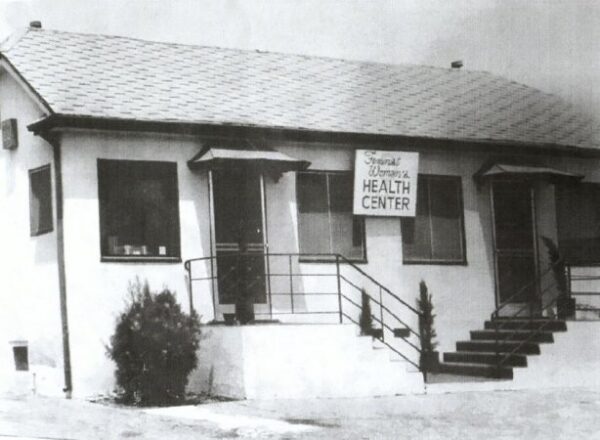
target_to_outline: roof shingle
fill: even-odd
[[[153,42],[121,37],[29,29],[17,40],[0,51],[57,114],[152,121],[235,125],[368,134],[377,134],[480,141],[485,140],[531,144],[572,146],[587,148],[598,147],[593,140],[591,120],[557,97],[486,72],[407,65],[390,65],[275,53]]]

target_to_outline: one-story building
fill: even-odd
[[[423,385],[418,369],[418,319],[414,309],[421,279],[432,293],[439,352],[456,352],[445,359],[447,371],[488,372],[493,368],[465,354],[470,347],[453,348],[494,313],[498,316],[555,316],[556,287],[547,288],[550,265],[546,237],[575,265],[588,266],[600,262],[600,151],[591,120],[560,98],[486,72],[412,65],[390,65],[275,53],[153,42],[120,37],[52,31],[35,24],[9,38],[0,48],[0,114],[4,147],[0,153],[0,231],[3,299],[0,321],[0,361],[2,388],[84,396],[112,391],[114,367],[104,352],[127,295],[127,284],[138,277],[157,289],[165,286],[176,291],[184,308],[197,310],[205,326],[200,366],[189,384],[193,389],[243,397],[345,394],[351,379],[359,395],[421,390]],[[363,289],[370,298],[373,323],[384,345],[374,351],[356,336]],[[219,326],[235,318],[240,291],[250,300],[253,326]],[[357,168],[366,165],[366,174],[358,179]],[[361,384],[375,370],[378,377]]]

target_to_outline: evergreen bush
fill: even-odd
[[[435,316],[433,312],[434,307],[432,301],[432,297],[425,282],[421,281],[419,286],[420,288],[419,297],[417,300],[417,307],[420,312],[419,321],[419,330],[421,347],[422,353],[430,353],[434,351],[437,346],[435,339],[437,336],[434,326],[434,322]]]
[[[553,240],[546,236],[542,236],[542,239],[547,249],[550,264],[551,264],[558,292],[561,297],[565,297],[568,296],[568,283],[566,273],[566,265],[560,254],[558,247]]]
[[[108,355],[116,364],[116,381],[125,403],[144,405],[161,405],[177,403],[184,399],[188,375],[197,366],[197,352],[200,336],[199,319],[193,311],[190,315],[183,312],[177,302],[174,293],[165,288],[159,293],[151,292],[148,283],[137,280],[129,285],[130,300],[125,311],[118,317],[115,332],[107,349]]]

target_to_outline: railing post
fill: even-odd
[[[380,312],[381,328],[382,332],[381,335],[382,341],[385,341],[385,336],[384,338],[385,330],[383,314],[383,309],[382,290],[381,285],[379,285],[379,296]]]
[[[500,363],[499,340],[499,322],[498,317],[500,316],[496,316],[496,319],[492,322],[494,322],[495,336],[495,355],[496,359],[497,369],[500,370]]]
[[[565,264],[566,278],[566,283],[567,297],[570,298],[573,296],[571,294],[572,290],[571,266],[567,264]]]
[[[294,312],[294,300],[293,281],[293,277],[292,273],[293,269],[292,264],[292,256],[291,254],[288,256],[289,260],[289,271],[290,291],[291,311],[292,315]]]
[[[270,262],[270,258],[269,249],[267,245],[266,247],[266,279],[267,281],[266,286],[268,293],[269,310],[269,314],[270,320],[273,320],[273,306],[272,302],[271,283]]]
[[[336,256],[336,267],[337,283],[338,297],[339,317],[339,321],[341,325],[343,322],[342,302],[341,291],[341,287],[340,266],[340,257],[337,253]]]
[[[187,273],[187,283],[189,299],[190,308],[190,312],[194,312],[193,300],[192,287],[192,283],[191,264],[189,260],[184,263],[184,267]]]
[[[213,308],[213,318],[216,322],[217,318],[217,307],[215,283],[217,282],[214,272],[214,267],[217,263],[216,258],[216,254],[210,256],[210,275],[211,293],[211,297]],[[218,289],[222,286],[217,286]]]

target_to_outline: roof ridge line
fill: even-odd
[[[512,81],[522,86],[528,86],[497,74],[484,70],[455,69],[450,67],[445,67],[428,64],[406,63],[394,63],[379,61],[355,59],[350,59],[324,55],[306,54],[290,52],[281,52],[267,49],[227,47],[214,45],[187,43],[168,41],[152,40],[136,37],[112,34],[67,31],[45,28],[39,29],[21,28],[21,33],[19,38],[14,42],[16,43],[25,35],[30,31],[40,33],[69,34],[90,37],[136,41],[146,43],[163,45],[171,47],[183,47],[213,49],[224,50],[241,53],[254,53],[272,55],[277,55],[297,57],[307,59],[318,59],[323,60],[336,61],[361,65],[369,65],[393,67],[408,67],[430,69],[434,69],[440,71],[473,74],[483,74],[502,78],[507,81]],[[10,35],[7,39],[11,39]]]

